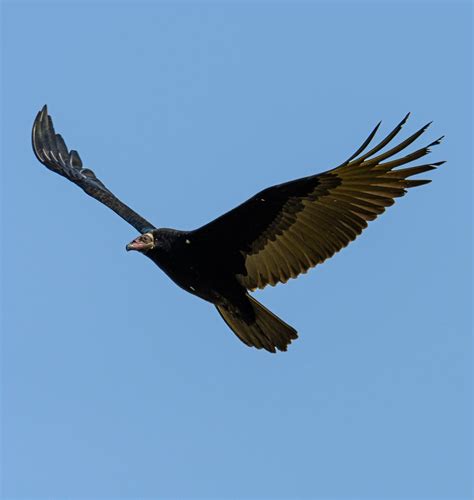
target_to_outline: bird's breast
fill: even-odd
[[[193,246],[193,241],[191,237],[186,237],[165,249],[158,249],[148,255],[178,286],[190,293],[210,302],[215,303],[220,301],[222,294],[221,290],[226,287],[225,282],[227,281],[225,277],[220,259],[213,256],[208,252],[203,251],[197,244]]]

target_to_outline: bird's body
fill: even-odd
[[[182,231],[165,228],[155,230],[155,247],[145,254],[156,264],[179,286],[185,290],[211,303],[218,303],[225,296],[240,291],[245,292],[244,288],[237,283],[235,276],[228,272],[224,256],[218,252],[213,252],[211,242],[204,242],[195,231]]]
[[[33,148],[37,157],[45,166],[75,183],[88,194],[109,207],[138,230],[142,234],[126,246],[128,250],[136,250],[150,258],[181,288],[215,305],[223,320],[245,344],[273,352],[277,349],[284,351],[289,343],[297,337],[296,330],[269,311],[248,293],[254,289],[286,282],[329,258],[356,238],[367,225],[410,188],[431,182],[427,180],[408,180],[411,176],[434,169],[445,162],[430,163],[402,169],[396,169],[426,155],[430,147],[439,143],[439,139],[426,146],[400,158],[393,158],[426,131],[428,124],[391,149],[381,152],[400,131],[408,115],[381,142],[365,153],[380,124],[373,131],[359,149],[345,162],[331,170],[267,188],[213,221],[193,231],[181,231],[173,229],[158,229],[115,197],[95,175],[93,171],[84,168],[77,152],[68,150],[61,136],[55,132],[45,106],[38,114],[33,127]]]

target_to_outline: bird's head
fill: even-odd
[[[144,253],[151,250],[155,247],[155,234],[151,231],[143,234],[136,238],[126,246],[126,250],[129,251],[133,250],[138,251]]]

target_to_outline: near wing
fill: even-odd
[[[55,133],[51,117],[47,114],[47,106],[45,105],[35,119],[32,132],[32,143],[34,152],[39,161],[51,170],[65,177],[79,186],[89,195],[110,208],[139,231],[144,233],[155,227],[127,206],[111,193],[95,175],[93,171],[82,167],[82,162],[76,150],[69,151],[61,135]]]
[[[424,147],[397,159],[392,158],[411,144],[428,128],[429,124],[389,150],[379,153],[399,132],[409,116],[408,114],[387,137],[369,151],[362,155],[377,131],[380,122],[359,149],[345,162],[336,168],[320,174],[299,179],[265,189],[234,209],[195,231],[203,237],[217,242],[226,254],[233,256],[235,265],[236,252],[244,264],[234,266],[240,282],[248,289],[263,288],[268,284],[274,285],[295,277],[332,256],[356,238],[367,225],[367,221],[373,220],[394,202],[394,198],[403,196],[408,188],[427,184],[430,180],[406,180],[411,176],[434,169],[445,162],[429,163],[396,170],[394,169],[427,155],[430,147],[440,142],[441,138]]]

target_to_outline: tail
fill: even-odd
[[[296,330],[275,315],[252,297],[246,294],[250,306],[254,313],[251,320],[245,319],[235,308],[231,308],[221,305],[216,305],[218,312],[226,323],[239,338],[243,342],[247,345],[259,349],[263,348],[270,352],[276,352],[276,348],[281,351],[286,351],[289,344],[298,337]]]

